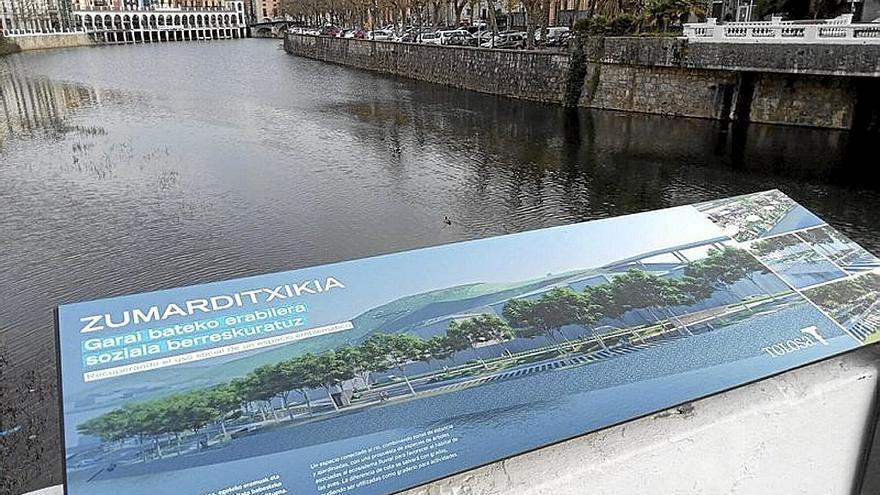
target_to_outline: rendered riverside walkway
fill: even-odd
[[[230,424],[225,428],[234,436],[246,436],[267,429],[281,428],[293,424],[300,425],[322,420],[340,413],[348,413],[386,403],[408,401],[479,386],[488,383],[515,379],[539,373],[572,368],[668,345],[685,338],[714,331],[711,321],[721,318],[743,316],[747,318],[762,314],[753,312],[754,307],[784,299],[775,294],[744,304],[731,305],[718,311],[703,311],[688,315],[674,316],[667,320],[643,326],[616,329],[596,337],[588,336],[517,353],[506,353],[498,357],[484,360],[478,359],[454,368],[448,368],[375,385],[369,389],[360,391],[356,399],[339,409],[333,408],[329,397],[310,400],[311,412],[303,403],[276,410],[270,407],[251,414],[261,414],[262,419]],[[209,448],[228,440],[229,435],[214,428],[207,433],[212,437],[204,446]],[[179,454],[169,448],[162,457],[172,457],[198,451],[199,447],[191,440],[187,440]],[[558,355],[526,364],[491,370],[508,363],[550,353]],[[442,384],[436,385],[433,381],[438,374],[478,374],[442,380]],[[608,346],[605,341],[617,341]],[[681,319],[689,319],[687,326]],[[134,457],[131,462],[139,462]]]

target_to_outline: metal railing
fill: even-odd
[[[783,21],[781,17],[772,17],[770,21],[718,23],[716,19],[710,18],[704,23],[689,23],[684,25],[684,37],[693,42],[732,43],[793,43],[816,44],[880,44],[880,23],[852,23],[852,14],[846,14],[830,20],[796,21]]]

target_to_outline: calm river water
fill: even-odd
[[[873,163],[857,158],[859,145],[845,132],[763,126],[731,130],[716,122],[594,111],[566,112],[557,108],[454,90],[288,56],[273,40],[236,40],[60,50],[22,54],[0,59],[0,376],[0,493],[15,493],[60,481],[54,362],[53,309],[60,303],[243,276],[688,203],[771,188],[783,190],[873,251],[880,252],[880,232],[874,225],[880,206],[880,187],[870,179]]]

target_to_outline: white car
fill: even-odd
[[[450,44],[451,39],[455,37],[460,36],[471,37],[470,33],[465,30],[450,30],[448,31],[438,31],[440,42],[439,40],[439,44],[444,45]]]
[[[368,33],[366,38],[378,41],[388,41],[393,39],[394,33],[388,30],[376,30]]]
[[[546,39],[551,40],[561,35],[570,31],[570,27],[560,26],[554,27],[548,27],[547,32]],[[540,29],[535,31],[535,40],[538,41],[540,40]]]
[[[437,31],[432,33],[423,33],[420,38],[421,42],[427,44],[432,44],[441,45],[441,40],[440,35]]]

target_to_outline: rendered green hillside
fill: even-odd
[[[473,283],[425,292],[403,297],[364,312],[352,319],[355,327],[352,331],[321,336],[220,362],[215,361],[206,365],[163,369],[115,378],[114,390],[118,398],[105,398],[101,406],[117,405],[131,399],[141,400],[177,391],[220,383],[245,374],[262,365],[274,363],[309,352],[318,352],[347,343],[356,343],[381,330],[386,333],[409,331],[436,319],[479,308],[546,288],[564,281],[581,278],[591,271],[580,270],[517,283]],[[81,402],[96,398],[97,390],[103,389],[99,383],[76,396],[75,401]]]

